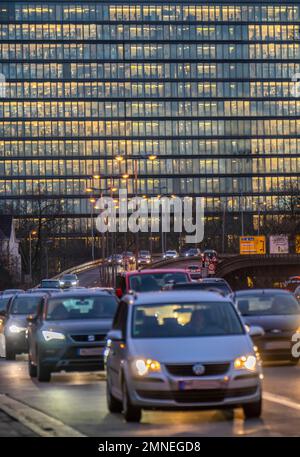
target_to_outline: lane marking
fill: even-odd
[[[44,437],[84,437],[86,436],[73,428],[56,419],[17,400],[11,398],[4,394],[0,394],[0,410],[3,410],[7,414],[17,420],[38,435]]]
[[[300,404],[293,401],[286,397],[281,396],[277,395],[267,392],[263,392],[263,399],[274,403],[280,404],[287,407],[300,411]]]

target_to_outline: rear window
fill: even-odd
[[[246,316],[257,315],[296,315],[300,314],[300,307],[296,298],[291,294],[283,294],[265,293],[257,295],[254,294],[250,295],[245,294],[236,296],[236,300],[237,306],[242,315]]]
[[[168,283],[189,282],[189,276],[182,272],[172,272],[168,273],[164,273],[154,273],[135,275],[131,275],[129,279],[130,289],[134,290],[138,292],[158,291],[162,289]]]
[[[5,311],[7,307],[8,303],[10,299],[10,297],[1,297],[0,300],[0,311]]]

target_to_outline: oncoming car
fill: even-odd
[[[117,298],[109,292],[94,292],[86,289],[81,291],[73,291],[55,294],[47,297],[43,307],[38,308],[38,313],[29,317],[30,324],[28,332],[29,348],[29,375],[43,382],[49,382],[51,378],[51,373],[63,371],[97,371],[103,369],[103,355],[107,333],[110,329],[117,306]]]
[[[202,291],[201,298],[198,292],[171,291],[159,293],[139,294],[129,294],[120,302],[111,330],[108,335],[105,357],[107,372],[107,401],[110,412],[123,412],[127,421],[140,421],[142,409],[176,409],[231,408],[242,406],[246,417],[259,417],[261,413],[261,398],[262,394],[261,381],[262,375],[259,356],[255,351],[252,340],[232,302],[218,294]],[[261,333],[261,329],[253,328],[249,334]]]

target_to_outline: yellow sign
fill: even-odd
[[[295,251],[298,254],[300,254],[300,235],[296,235]]]
[[[262,254],[260,255],[266,254],[266,237],[264,236],[243,236],[241,237],[240,238],[240,253],[241,255]]]

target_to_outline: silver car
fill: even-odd
[[[127,421],[140,421],[142,409],[207,409],[230,408],[242,406],[246,417],[259,417],[261,413],[262,379],[261,363],[250,336],[233,304],[229,299],[211,292],[177,291],[160,292],[128,295],[120,302],[112,328],[108,335],[105,359],[107,374],[107,401],[110,412],[123,412]],[[258,327],[252,327],[252,335],[258,335],[264,332]]]

